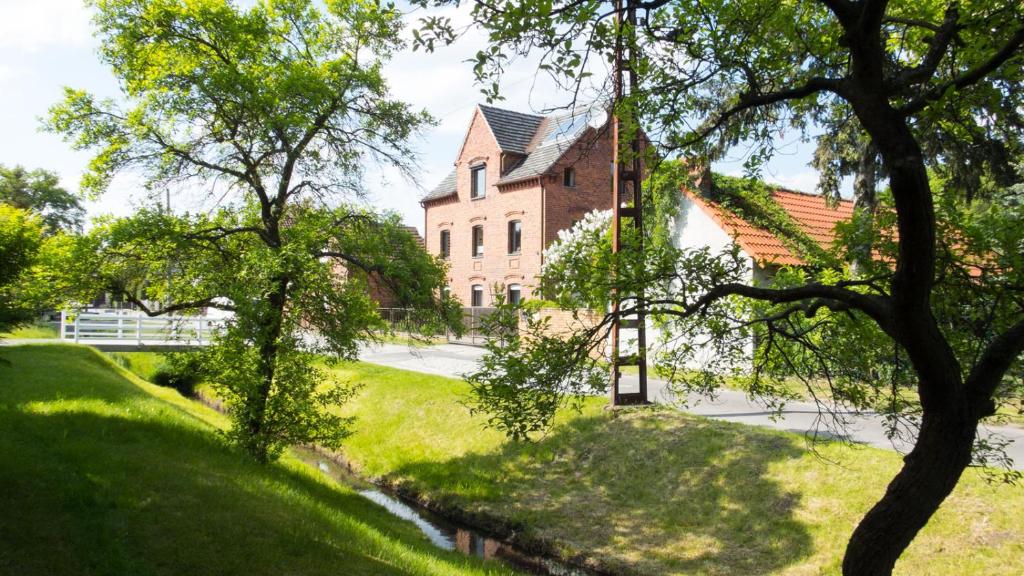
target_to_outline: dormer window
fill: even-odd
[[[563,185],[566,187],[576,187],[576,178],[575,169],[572,167],[565,167],[563,174]]]
[[[486,165],[471,167],[471,199],[475,199],[484,198],[486,194]]]

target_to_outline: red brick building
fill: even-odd
[[[512,299],[530,297],[541,269],[543,251],[559,234],[593,209],[611,209],[611,139],[603,109],[588,108],[557,116],[538,116],[481,105],[475,111],[451,173],[420,202],[425,210],[424,238],[428,252],[443,256],[450,264],[448,284],[452,294],[468,306],[491,306],[495,290],[503,291]]]

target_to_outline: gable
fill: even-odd
[[[521,113],[479,104],[478,109],[486,121],[501,151],[516,154],[526,154],[539,128],[544,120],[543,116]]]
[[[774,232],[749,222],[705,196],[687,189],[682,189],[683,194],[704,212],[739,245],[741,249],[759,264],[797,266],[806,264],[803,258],[791,250],[785,241]],[[842,200],[831,207],[823,196],[781,189],[775,189],[770,192],[772,198],[800,228],[802,232],[824,249],[829,249],[835,238],[835,227],[837,223],[851,219],[853,212],[853,201]]]

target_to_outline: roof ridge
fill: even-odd
[[[477,106],[481,108],[485,108],[496,111],[503,112],[525,116],[529,116],[537,118],[546,118],[549,116],[527,112],[523,112],[516,110],[508,109],[486,104],[478,103]]]
[[[762,181],[774,193],[776,192],[793,194],[805,197],[817,199],[827,200],[824,195],[814,192],[808,192],[786,188],[779,185],[774,184]],[[854,200],[847,199],[840,197],[838,201],[840,203],[848,203],[853,204]]]

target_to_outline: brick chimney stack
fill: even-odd
[[[688,164],[689,166],[689,174],[696,192],[703,196],[710,196],[712,185],[712,174],[709,163],[703,159],[691,159]]]

